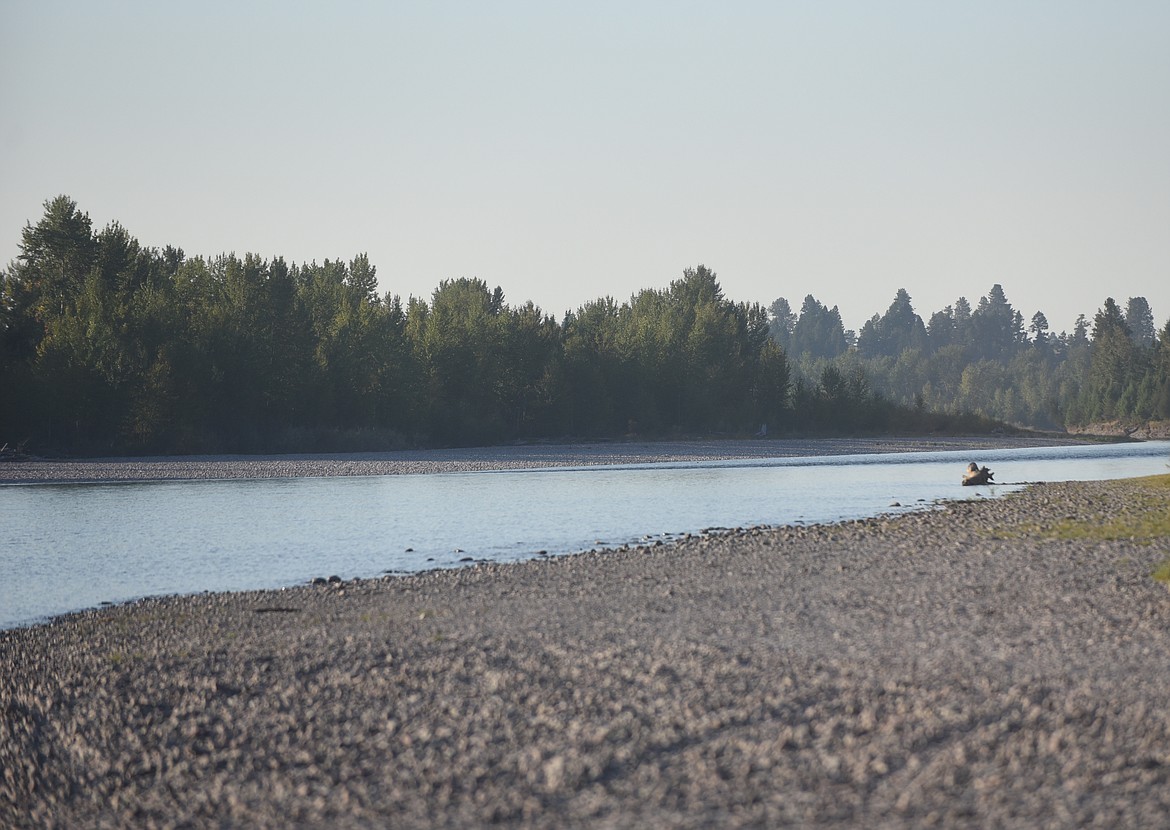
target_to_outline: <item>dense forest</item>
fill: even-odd
[[[843,328],[837,307],[830,309],[807,295],[798,316],[784,297],[771,304],[772,335],[789,356],[796,378],[824,378],[826,372],[863,379],[877,394],[894,403],[934,412],[970,413],[1029,428],[1058,429],[1112,421],[1133,423],[1170,418],[1170,320],[1157,332],[1152,312],[1144,297],[1129,298],[1124,309],[1108,297],[1090,322],[1080,314],[1072,332],[1051,333],[1044,313],[1037,310],[1026,326],[1022,313],[1011,306],[1001,285],[995,283],[974,308],[964,296],[924,321],[914,310],[908,292],[899,289],[887,310],[870,318],[857,334]]]
[[[0,277],[0,443],[71,452],[300,451],[484,444],[518,440],[714,434],[751,435],[767,423],[770,434],[986,429],[994,421],[1051,429],[1098,420],[1170,418],[1170,321],[1158,333],[1146,300],[1131,297],[1124,309],[1108,298],[1091,323],[1082,316],[1072,334],[1053,334],[1039,311],[1027,326],[997,284],[974,307],[963,297],[923,322],[903,290],[856,333],[844,330],[839,312],[808,295],[798,314],[783,297],[768,307],[726,299],[714,273],[703,265],[687,269],[665,289],[644,289],[622,303],[602,297],[557,321],[529,302],[511,306],[501,290],[471,277],[445,280],[428,299],[378,294],[375,268],[365,257],[300,265],[248,254],[188,258],[179,247],[145,248],[116,222],[97,232],[69,197],[46,201],[44,217],[24,229],[19,256]]]

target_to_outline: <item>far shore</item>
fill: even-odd
[[[423,474],[490,470],[609,465],[910,452],[971,451],[1084,444],[1097,442],[1083,436],[1044,434],[999,434],[970,436],[874,437],[850,438],[706,439],[674,441],[589,442],[569,444],[519,444],[506,446],[379,452],[268,455],[220,455],[121,457],[74,459],[35,459],[0,462],[0,485],[7,484],[353,476]]]

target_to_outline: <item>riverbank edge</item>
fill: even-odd
[[[568,444],[532,444],[492,447],[340,454],[123,457],[80,459],[35,459],[0,462],[0,485],[317,477],[421,474],[637,464],[936,451],[984,451],[998,449],[1084,445],[1131,440],[1124,437],[1107,438],[1048,434],[1026,435],[994,435],[736,440],[639,441]]]
[[[1169,646],[1170,596],[1149,577],[1170,539],[1054,541],[1048,531],[1075,513],[1086,522],[1150,509],[1135,480],[1033,485],[1001,499],[941,503],[935,510],[808,527],[737,528],[652,546],[290,589],[156,598],[62,616],[44,625],[0,632],[0,708],[6,715],[0,742],[0,818],[13,826],[175,826],[205,824],[377,826],[391,817],[402,827],[501,826],[743,826],[795,822],[808,826],[1033,825],[1061,814],[1073,825],[1105,821],[1152,826],[1170,815],[1170,755],[1165,755],[1170,672],[1163,661],[1133,661],[1125,649],[1091,641],[1052,660],[1013,632],[1050,616],[1071,633],[1120,631],[1156,655]],[[960,644],[955,664],[934,616],[914,607],[898,612],[917,642],[839,640],[872,636],[874,602],[907,586],[897,564],[920,570],[912,595],[960,589],[978,566],[1015,585],[1049,566],[1033,599],[948,593],[944,618],[969,614],[992,632]],[[803,602],[802,616],[833,623],[778,647],[774,630],[752,619],[760,603],[771,614]],[[1023,769],[1013,769],[1009,755],[1019,735],[1036,754]],[[1094,749],[1068,731],[1090,727],[1114,736]],[[1118,668],[1081,663],[1102,646]],[[962,735],[984,734],[987,744],[964,748]],[[1067,792],[1107,773],[1109,784]],[[984,679],[955,680],[960,666]]]

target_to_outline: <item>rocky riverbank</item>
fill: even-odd
[[[1150,574],[1170,553],[1170,535],[1162,530],[1170,492],[1138,481],[1038,485],[1005,499],[957,503],[937,511],[820,527],[717,532],[658,547],[277,591],[157,599],[65,617],[44,626],[0,633],[0,826],[175,827],[185,826],[516,827],[899,826],[1167,826],[1170,814],[1170,592]]]
[[[1084,444],[1088,438],[1037,434],[959,437],[726,440],[519,445],[494,447],[364,453],[256,456],[188,456],[75,459],[47,459],[31,458],[0,463],[0,484],[61,482],[180,480],[422,474],[492,470],[716,460],[958,450],[975,452],[990,449]]]
[[[1170,420],[1154,421],[1138,421],[1126,422],[1114,420],[1106,422],[1099,422],[1079,427],[1070,427],[1069,434],[1117,438],[1122,439],[1153,440],[1170,440]]]

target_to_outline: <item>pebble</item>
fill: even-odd
[[[346,600],[308,585],[285,590],[157,598],[60,617],[46,625],[0,632],[0,826],[42,826],[643,827],[1170,826],[1170,661],[1170,592],[1149,575],[1170,553],[1169,540],[1062,541],[1043,533],[1065,516],[1106,517],[1146,509],[1132,482],[1042,484],[1001,499],[950,504],[941,510],[836,525],[721,531],[653,546],[345,583]]]

